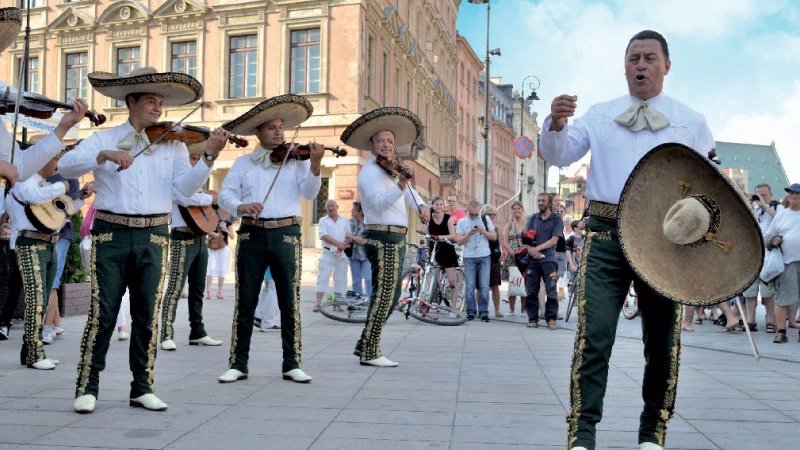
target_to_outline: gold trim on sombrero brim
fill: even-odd
[[[313,112],[313,106],[305,97],[293,94],[287,94],[270,98],[261,102],[240,116],[222,125],[224,129],[236,135],[253,135],[257,127],[266,122],[276,119],[282,119],[284,130],[298,126],[309,118]]]
[[[137,74],[124,77],[108,72],[92,72],[87,77],[93,88],[105,96],[117,100],[124,101],[127,95],[138,93],[145,93],[156,94],[162,97],[164,106],[174,106],[186,104],[199,100],[203,93],[203,88],[199,81],[187,74],[170,72]]]
[[[18,36],[21,29],[22,21],[22,16],[20,8],[9,7],[7,8],[0,8],[0,51],[4,50],[10,46]]]
[[[394,144],[395,148],[406,146],[414,142],[418,137],[422,136],[423,128],[420,120],[414,113],[407,109],[398,107],[385,107],[373,110],[363,115],[350,124],[341,135],[341,141],[347,145],[362,150],[370,150],[370,137],[381,131],[392,131],[394,135]]]
[[[740,294],[758,278],[762,266],[764,245],[761,231],[748,203],[739,190],[710,160],[688,147],[677,143],[667,143],[655,147],[640,160],[627,180],[620,197],[618,217],[620,244],[625,257],[635,272],[651,287],[660,294],[674,301],[691,305],[709,305],[728,300]],[[706,195],[719,206],[719,227],[713,238],[733,244],[727,251],[710,242],[695,246],[675,244],[666,238],[663,231],[664,218],[671,207],[685,195]],[[680,192],[687,187],[688,191]]]

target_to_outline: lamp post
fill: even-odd
[[[540,100],[536,92],[540,85],[540,81],[537,76],[529,75],[524,78],[521,84],[521,93],[519,98],[521,106],[520,125],[520,136],[524,136],[524,117],[526,112],[525,105],[526,101]],[[529,83],[531,91],[530,95],[525,99],[525,83],[530,77],[536,80]]]
[[[488,167],[489,153],[489,94],[490,72],[490,56],[500,56],[501,52],[499,48],[491,50],[489,48],[490,12],[490,0],[468,0],[469,3],[477,5],[486,4],[487,10],[486,56],[485,63],[486,76],[485,83],[485,102],[484,129],[482,135],[484,139],[484,145],[485,149],[484,158],[484,202],[489,203],[488,194],[488,187],[489,171]]]

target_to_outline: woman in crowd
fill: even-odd
[[[365,229],[363,209],[360,202],[353,202],[352,218],[350,220],[350,232],[346,236],[351,243],[352,247],[351,253],[348,255],[351,272],[352,283],[353,285],[352,289],[355,293],[370,298],[372,291],[372,278],[371,265],[364,250],[362,236]]]
[[[228,246],[228,242],[230,231],[228,227],[230,223],[226,221],[220,221],[216,231],[208,234],[208,251],[209,255],[207,268],[206,299],[210,299],[213,278],[218,278],[218,288],[216,296],[217,299],[224,299],[222,292],[222,288],[230,267],[230,251]]]
[[[510,267],[515,265],[514,260],[514,256],[523,246],[520,240],[520,234],[525,230],[527,220],[522,202],[518,201],[514,201],[511,206],[512,216],[508,224],[504,227],[500,237],[501,243],[506,251],[506,258],[504,264],[506,272]],[[508,300],[510,312],[508,316],[515,316],[516,296],[509,296]],[[520,298],[520,307],[521,313],[524,309],[524,298]]]
[[[444,200],[440,197],[435,197],[431,203],[432,211],[431,216],[431,220],[427,227],[428,234],[443,239],[455,240],[456,236],[456,228],[452,217],[445,212]],[[455,249],[452,245],[444,242],[439,242],[437,248],[436,261],[438,265],[444,268],[449,284],[450,293],[449,298],[456,298],[453,291],[456,287],[457,277],[458,258],[456,254]],[[429,246],[432,252],[433,242],[429,242]],[[457,305],[450,305],[454,307]]]

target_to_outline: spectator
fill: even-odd
[[[255,312],[254,326],[258,327],[260,331],[272,331],[282,329],[277,325],[280,316],[278,307],[276,287],[269,266],[265,273],[263,286],[259,296],[259,300]]]
[[[537,195],[538,214],[533,214],[528,221],[526,232],[535,231],[534,241],[530,244],[525,243],[529,256],[526,281],[527,285],[526,309],[529,319],[528,327],[537,329],[539,317],[539,298],[540,282],[544,282],[546,295],[545,310],[545,319],[549,330],[557,330],[556,322],[558,310],[558,303],[556,286],[558,277],[555,247],[563,233],[563,223],[560,215],[552,211],[552,195],[547,193]]]
[[[364,220],[364,213],[360,202],[353,202],[352,218],[350,220],[350,231],[347,235],[347,239],[351,242],[352,252],[349,257],[353,291],[358,294],[370,298],[372,291],[372,276],[371,265],[367,257],[363,244],[363,233],[365,229]]]
[[[320,218],[318,229],[319,236],[322,244],[322,252],[319,261],[316,295],[316,301],[313,311],[319,313],[322,298],[327,290],[331,274],[334,274],[334,292],[337,297],[341,296],[346,292],[348,260],[343,250],[348,246],[347,238],[350,228],[350,222],[338,216],[338,205],[334,199],[326,201],[325,208],[328,216]]]
[[[511,208],[512,212],[512,218],[506,226],[501,236],[501,242],[506,251],[506,257],[504,265],[507,273],[511,266],[515,264],[514,260],[514,256],[523,246],[520,240],[520,233],[525,230],[526,223],[526,219],[524,215],[524,207],[521,201],[514,201]],[[517,297],[509,295],[508,300],[510,312],[508,316],[515,316],[515,310]],[[520,313],[522,313],[523,307],[522,299],[520,299]]]
[[[440,197],[435,197],[431,202],[431,220],[427,226],[428,233],[434,237],[441,239],[455,240],[456,236],[456,228],[450,215],[445,213],[443,199]],[[452,291],[448,297],[455,300],[456,296],[453,291],[456,287],[457,277],[458,258],[455,249],[452,245],[445,242],[439,242],[437,248],[437,253],[435,257],[437,264],[444,269],[449,283],[448,289]],[[433,248],[433,241],[429,244],[431,252]],[[458,305],[452,304],[451,307],[455,308]]]
[[[566,251],[568,267],[568,282],[572,283],[576,276],[580,263],[580,259],[584,240],[583,237],[583,233],[585,229],[585,221],[581,220],[573,220],[570,225],[571,231],[570,235],[566,241]]]
[[[490,218],[486,218],[486,226],[480,215],[481,204],[475,200],[468,204],[468,216],[460,220],[457,225],[457,244],[464,246],[464,260],[465,294],[467,305],[467,320],[474,320],[477,313],[482,321],[489,322],[488,311],[488,304],[490,269],[490,256],[489,239],[495,240],[497,235],[494,225]],[[479,301],[476,309],[475,289],[477,285],[480,290]]]
[[[558,273],[559,277],[557,285],[558,289],[558,300],[561,301],[566,297],[566,289],[569,281],[567,256],[566,251],[566,241],[573,233],[572,228],[573,216],[569,215],[562,215],[563,230],[563,234],[560,238],[556,246],[556,255],[558,266]]]
[[[502,265],[500,256],[490,255],[490,271],[489,286],[495,311],[495,317],[504,317],[500,310],[500,285],[502,281]],[[487,204],[481,209],[482,218],[486,219],[487,215],[494,223],[496,219],[497,212],[492,206]],[[499,235],[497,239],[494,240],[490,239],[490,249],[496,246],[500,249]]]
[[[11,323],[20,301],[22,289],[22,284],[21,275],[17,263],[15,250],[10,247],[11,227],[10,223],[3,223],[0,229],[0,272],[3,280],[10,280],[1,284],[0,287],[0,301],[3,305],[2,311],[0,311],[0,341],[9,339]]]
[[[208,234],[208,254],[209,254],[206,278],[206,299],[211,299],[210,294],[213,282],[213,278],[218,278],[218,289],[216,299],[224,299],[222,291],[223,284],[230,268],[230,256],[229,243],[230,229],[231,221],[219,221],[218,227],[215,231]]]
[[[458,221],[465,217],[466,217],[467,213],[462,209],[461,210],[457,195],[451,194],[447,196],[448,209],[447,212],[453,220],[454,225],[457,225]]]
[[[775,307],[776,322],[778,330],[773,342],[778,343],[784,343],[788,341],[786,331],[789,306],[797,304],[800,299],[800,184],[796,183],[785,189],[789,204],[788,208],[777,213],[774,217],[766,234],[767,245],[768,249],[780,248],[782,252],[785,266],[783,273],[776,278],[776,291]]]

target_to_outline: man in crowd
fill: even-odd
[[[558,311],[558,304],[557,283],[559,276],[557,272],[556,245],[563,236],[563,222],[560,215],[552,211],[552,195],[547,193],[541,193],[537,197],[538,214],[531,214],[525,233],[535,231],[534,245],[525,245],[530,257],[527,268],[526,287],[527,294],[525,306],[528,317],[528,327],[537,329],[539,318],[539,290],[543,284],[545,291],[545,319],[549,330],[557,330],[556,322]]]
[[[322,243],[322,253],[319,260],[316,296],[316,303],[312,311],[319,312],[322,299],[328,288],[328,284],[332,273],[334,277],[334,292],[337,297],[342,297],[347,287],[347,274],[349,267],[349,263],[344,251],[349,243],[346,237],[350,230],[349,221],[338,215],[338,203],[331,198],[325,204],[327,215],[320,219],[318,227],[319,237]]]
[[[474,320],[477,314],[483,322],[489,322],[488,308],[489,304],[489,287],[491,263],[489,240],[497,240],[497,232],[491,218],[486,217],[486,225],[480,216],[481,204],[477,201],[471,201],[468,206],[468,216],[460,220],[456,226],[456,242],[464,247],[463,259],[464,263],[465,293],[465,298],[467,305],[467,320]],[[477,308],[475,294],[476,285],[480,291]]]
[[[776,287],[775,310],[777,333],[774,339],[773,343],[784,343],[788,341],[786,333],[787,318],[791,326],[795,318],[788,315],[790,306],[795,305],[800,301],[800,184],[795,183],[785,189],[789,205],[788,209],[782,210],[775,215],[765,235],[768,249],[780,248],[785,266],[784,270],[775,280]]]
[[[467,216],[467,212],[460,208],[458,197],[456,194],[451,194],[447,196],[447,212],[453,220],[453,223],[457,225],[458,221]]]

